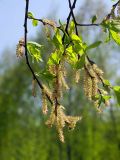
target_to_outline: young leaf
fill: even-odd
[[[42,61],[41,55],[41,51],[42,45],[39,44],[35,42],[30,41],[30,42],[27,43],[27,47],[29,54],[33,57],[31,58],[36,59],[37,63],[39,61]]]
[[[29,45],[36,47],[36,48],[40,49],[44,46],[39,44],[39,43],[31,41],[30,41],[26,44]]]
[[[34,18],[34,17],[32,12],[28,12],[28,18]]]
[[[85,49],[86,47],[84,43],[75,43],[73,47],[74,49],[74,53],[75,51],[77,55],[78,53],[81,57],[84,53],[85,55]]]
[[[71,37],[72,40],[75,41],[82,42],[82,38],[76,35],[77,34],[72,34]]]
[[[32,25],[35,26],[39,25],[38,24],[38,20],[33,19],[32,21]],[[32,18],[30,19],[34,18],[34,17],[32,12],[28,12],[28,18]]]
[[[86,46],[86,50],[87,50],[98,47],[102,42],[103,41],[98,41],[96,42],[95,42],[87,47]]]
[[[37,77],[38,76],[42,79],[40,80],[44,80],[49,83],[51,81],[55,78],[55,75],[51,74],[48,70],[44,69],[46,70],[42,70],[41,72],[37,73],[35,73]]]
[[[80,57],[80,58],[77,62],[75,66],[76,69],[82,69],[85,63],[85,54]]]
[[[113,19],[110,21],[110,29],[115,30],[113,28],[116,28],[117,30],[120,31],[120,22],[119,19]],[[112,27],[114,27],[112,28]]]
[[[73,32],[75,28],[75,24],[73,20],[72,22],[71,20],[69,30],[69,34],[70,36]]]
[[[97,16],[95,14],[92,18],[92,24],[97,20]]]
[[[33,18],[32,23],[32,24],[35,28],[38,24],[38,20],[34,20]]]
[[[48,63],[50,65],[59,64],[60,60],[62,55],[60,51],[57,50],[51,54],[49,58]]]
[[[102,95],[103,100],[105,101],[110,100],[111,96],[107,95]]]
[[[77,62],[77,58],[76,53],[73,48],[73,46],[69,46],[66,50],[67,51],[66,54],[68,55],[68,59],[72,62],[70,63],[76,63]]]
[[[112,85],[110,84],[109,80],[103,79],[103,81],[104,85],[108,86],[108,87]]]
[[[114,41],[119,45],[120,45],[120,33],[118,32],[116,32],[112,30],[110,30],[111,35]]]
[[[60,34],[60,31],[57,29],[55,34],[53,38],[53,42],[55,45],[57,49],[62,49],[63,47],[62,42],[62,38]]]

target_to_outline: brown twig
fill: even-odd
[[[77,26],[82,26],[86,27],[93,26],[100,26],[102,24],[100,23],[96,23],[84,24],[76,23]]]
[[[66,24],[65,31],[69,36],[68,32],[68,28],[70,20],[72,13],[73,9],[75,8],[76,2],[78,0],[74,0],[73,5],[72,4],[70,12],[67,18],[67,23]],[[63,43],[64,42],[65,36],[65,32],[62,39]]]
[[[120,2],[120,0],[117,1],[119,2],[117,2],[112,6],[111,11],[105,18],[105,20],[111,19],[109,18],[113,15],[111,14],[114,14],[114,12],[117,6]]]
[[[24,39],[25,45],[24,43],[25,51],[26,63],[33,76],[33,77],[36,81],[41,89],[45,89],[44,88],[42,84],[38,79],[35,74],[33,69],[32,68],[30,64],[27,52],[27,24],[28,14],[29,4],[29,0],[26,0],[25,16],[24,25]],[[51,99],[47,94],[46,92],[46,95],[50,103],[52,104],[52,100]]]
[[[78,35],[77,23],[75,17],[71,3],[71,0],[68,0],[69,6],[71,13],[71,14],[73,18],[73,20],[75,24],[76,35]]]
[[[76,1],[78,0],[74,0],[73,5],[71,5],[71,1],[69,0],[68,0],[69,2],[70,13],[69,14],[67,20],[67,22],[65,30],[68,35],[68,30],[67,32],[68,28],[69,22],[72,15],[75,25],[76,26],[81,26],[85,27],[100,26],[101,25],[103,21],[100,23],[85,23],[87,24],[82,23],[78,23],[75,18],[75,16],[73,12],[73,10],[75,7]],[[104,20],[105,20],[109,19],[112,14],[116,8],[118,4],[119,2],[120,4],[120,0],[113,5],[110,13],[106,15]],[[49,25],[52,26],[50,24],[45,22],[44,19],[40,19],[32,17],[28,17],[28,19],[31,19],[36,20],[40,22],[44,25]],[[61,29],[60,26],[55,26],[60,29]],[[76,28],[76,35],[78,31],[77,30]],[[64,40],[65,36],[64,38],[65,34],[63,37]]]

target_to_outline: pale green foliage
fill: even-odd
[[[41,54],[41,49],[43,46],[35,42],[30,42],[30,40],[27,44],[27,48],[29,53],[32,57],[33,61],[35,59],[37,62],[42,61]]]

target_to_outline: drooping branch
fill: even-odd
[[[38,79],[35,74],[34,71],[31,66],[29,60],[27,52],[27,31],[28,33],[27,26],[28,13],[29,5],[29,0],[26,0],[25,14],[24,25],[24,43],[25,51],[26,63],[33,76],[33,77],[36,81],[41,89],[45,89],[44,88],[42,84]],[[48,94],[46,92],[46,95],[50,103],[52,104],[52,101]]]

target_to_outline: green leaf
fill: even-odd
[[[68,55],[68,59],[72,62],[70,63],[76,63],[77,61],[77,56],[75,51],[74,50],[73,46],[69,46],[66,50],[67,51],[66,54]]]
[[[74,49],[74,53],[75,51],[77,55],[78,54],[81,56],[86,53],[85,52],[86,45],[83,43],[75,43],[73,47]]]
[[[99,94],[96,95],[91,98],[94,100],[99,100],[101,97],[101,95]]]
[[[75,25],[74,21],[71,21],[70,24],[69,31],[69,35],[70,35],[74,32],[75,26]]]
[[[66,47],[66,51],[72,54],[73,52],[74,54],[74,50],[72,45],[70,46],[67,48]]]
[[[112,97],[108,95],[102,95],[103,100],[104,102],[110,99]]]
[[[42,72],[36,73],[35,72],[36,76],[38,76],[42,79],[40,80],[45,80],[47,82],[52,81],[55,77],[56,76],[52,74],[46,69],[44,70],[40,71]]]
[[[65,30],[65,24],[61,24],[63,23],[59,20],[60,27],[62,31],[65,35],[64,42],[64,44],[69,44],[70,42],[70,38]]]
[[[113,89],[117,99],[119,106],[120,104],[120,86],[114,86]]]
[[[82,69],[85,63],[85,55],[82,55],[78,61],[77,62],[75,66],[76,69]]]
[[[34,18],[34,17],[32,12],[28,12],[28,18]]]
[[[120,33],[118,32],[116,32],[112,30],[110,30],[111,35],[114,41],[119,45],[120,45]]]
[[[55,52],[51,53],[50,58],[49,56],[48,64],[50,65],[59,64],[59,63],[61,59],[62,54],[61,53],[60,51],[56,50]]]
[[[76,35],[77,34],[72,34],[71,37],[72,40],[75,41],[82,42],[82,38]]]
[[[30,41],[26,44],[29,45],[36,47],[36,48],[40,49],[44,46],[39,44],[39,43],[31,41]]]
[[[41,54],[41,49],[43,46],[35,42],[29,41],[27,44],[27,48],[29,53],[32,57],[34,59],[38,62],[38,61],[42,61]]]
[[[92,18],[92,24],[97,20],[97,16],[95,14]]]
[[[33,18],[32,23],[32,24],[35,28],[38,24],[38,20],[34,20]]]
[[[64,49],[64,48],[62,44],[62,37],[60,33],[59,29],[57,29],[55,34],[53,38],[53,42],[57,49],[60,49],[62,52]]]
[[[107,86],[108,86],[108,87],[112,85],[110,84],[109,80],[103,79],[103,83]]]
[[[87,50],[98,47],[102,42],[103,41],[99,41],[95,42],[87,47],[86,50]]]
[[[28,18],[34,19],[32,21],[32,25],[36,27],[38,24],[38,20],[35,20],[32,12],[28,12]]]

